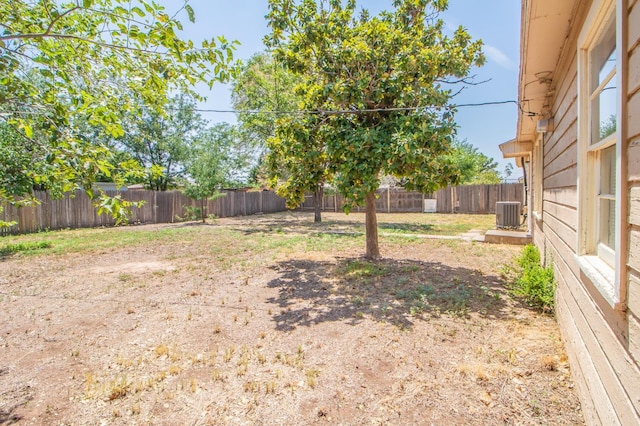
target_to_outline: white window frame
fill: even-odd
[[[616,309],[624,309],[626,298],[623,283],[623,273],[625,261],[622,256],[624,244],[622,235],[623,211],[622,199],[627,187],[623,185],[622,138],[621,119],[624,115],[623,102],[623,57],[625,45],[621,28],[626,19],[622,0],[594,0],[578,40],[578,191],[579,195],[578,214],[578,244],[576,258],[583,273],[587,276],[609,304]],[[590,82],[590,52],[602,38],[608,24],[613,17],[616,21],[616,68],[615,81],[617,89],[617,123],[615,133],[596,144],[591,145],[590,100],[591,91]],[[615,231],[615,243],[614,250],[599,247],[596,243],[600,230],[598,219],[600,213],[596,214],[597,198],[596,186],[600,183],[598,161],[594,152],[614,144],[616,148],[616,164]]]

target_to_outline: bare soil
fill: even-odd
[[[298,214],[220,220],[208,225],[190,224],[194,238],[138,244],[119,250],[97,249],[78,253],[17,255],[0,259],[0,424],[87,425],[107,424],[202,425],[296,425],[307,424],[378,425],[419,425],[584,424],[554,317],[538,313],[510,297],[498,269],[520,251],[519,247],[427,238],[380,238],[384,259],[373,264],[360,258],[362,239],[318,251],[287,246],[287,238],[302,234],[314,239],[327,229],[308,225],[313,216]],[[266,248],[250,249],[257,235],[277,242]],[[186,225],[140,226],[141,231]],[[345,216],[325,215],[326,222],[340,222]],[[110,229],[90,232],[123,232]]]

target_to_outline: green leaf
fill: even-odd
[[[28,124],[23,124],[23,126],[22,127],[26,137],[30,139],[33,138],[33,131],[32,127]]]

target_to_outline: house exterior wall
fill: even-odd
[[[627,38],[628,58],[627,77],[628,81],[626,97],[627,101],[626,122],[625,130],[627,142],[627,174],[629,193],[629,209],[628,220],[629,224],[628,287],[628,310],[627,314],[629,339],[628,344],[629,352],[637,366],[640,362],[640,1],[632,1],[629,10],[629,29]],[[636,400],[638,397],[638,389],[636,389]]]
[[[537,212],[532,231],[535,243],[553,264],[558,285],[556,300],[558,322],[561,328],[577,389],[581,398],[584,417],[588,424],[622,425],[640,424],[640,0],[624,0],[622,14],[628,20],[622,27],[626,42],[623,46],[622,79],[627,83],[622,92],[621,131],[623,180],[629,187],[619,189],[617,197],[625,197],[624,205],[629,226],[622,226],[619,237],[626,241],[622,258],[626,259],[627,271],[622,274],[623,308],[612,306],[582,270],[577,260],[579,231],[580,179],[578,163],[579,153],[578,82],[578,38],[592,1],[581,1],[572,18],[573,25],[553,77],[554,92],[549,113],[554,123],[552,131],[545,134],[542,140],[542,157],[534,155],[532,159],[534,199],[542,194],[542,212]],[[542,162],[542,176],[536,176],[536,162]],[[536,185],[540,178],[543,185]]]

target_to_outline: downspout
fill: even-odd
[[[532,193],[529,188],[530,176],[528,176],[528,171],[527,169],[531,170],[531,155],[528,162],[529,166],[527,168],[527,162],[525,162],[525,157],[521,157],[521,160],[523,172],[525,195],[524,199],[526,210],[527,232],[527,236],[531,236],[531,232],[533,228],[532,215],[530,211],[530,207],[532,203]]]

